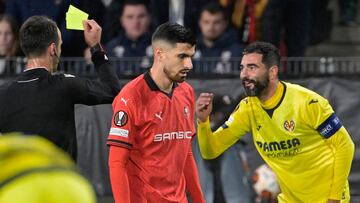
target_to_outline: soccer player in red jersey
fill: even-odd
[[[190,30],[178,24],[166,23],[159,26],[152,36],[152,45],[154,56],[154,62],[150,70],[131,81],[123,88],[113,102],[113,117],[107,143],[110,147],[109,158],[110,178],[115,201],[123,203],[131,202],[138,203],[183,203],[187,203],[186,190],[190,195],[192,202],[199,203],[205,202],[201,189],[196,166],[191,149],[191,142],[195,134],[194,117],[195,107],[195,92],[188,83],[184,82],[188,73],[193,67],[191,59],[195,52],[195,38]]]

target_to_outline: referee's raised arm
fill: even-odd
[[[66,74],[54,74],[57,70],[61,54],[62,36],[58,27],[54,21],[45,16],[32,16],[24,22],[21,27],[19,37],[20,45],[27,59],[27,63],[25,69],[15,80],[0,88],[0,133],[19,131],[28,134],[36,134],[44,137],[51,141],[71,155],[74,160],[76,160],[77,154],[77,145],[75,125],[74,105],[78,103],[90,105],[103,104],[111,104],[113,100],[119,91],[120,87],[118,79],[100,43],[101,35],[101,27],[93,20],[86,20],[83,22],[84,26],[84,37],[86,42],[92,51],[92,58],[100,80],[96,79],[88,79]]]
[[[120,90],[120,85],[119,80],[102,46],[100,41],[102,32],[102,28],[98,25],[96,21],[92,20],[83,20],[84,32],[84,37],[85,41],[90,48],[90,50],[95,69],[98,74],[99,80],[81,79],[74,79],[74,77],[70,77],[66,78],[65,82],[66,88],[71,97],[75,103],[90,105],[102,104],[107,103],[111,103]]]

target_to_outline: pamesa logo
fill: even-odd
[[[300,148],[299,147],[301,144],[299,139],[298,138],[294,138],[292,139],[284,140],[280,141],[264,142],[256,141],[256,145],[257,144],[259,148],[261,148],[266,155],[266,156],[274,158],[294,156],[300,152]]]

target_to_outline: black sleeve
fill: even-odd
[[[69,76],[64,75],[64,81],[66,90],[72,99],[74,103],[90,105],[104,104],[111,103],[120,90],[120,83],[118,78],[112,66],[107,57],[103,51],[96,51],[92,56],[92,60],[95,66],[95,68],[98,74],[98,79],[90,79],[80,78]]]

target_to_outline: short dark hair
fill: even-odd
[[[201,11],[201,15],[204,11],[210,12],[208,13],[213,14],[221,13],[224,19],[224,20],[228,20],[229,17],[224,7],[219,3],[215,1],[211,1],[213,2],[210,2],[206,4],[205,5],[202,9]]]
[[[149,5],[149,1],[147,0],[124,0],[120,7],[120,16],[122,16],[124,11],[125,6],[130,5],[134,6],[139,5],[143,5],[145,7],[147,12],[150,13]]]
[[[243,54],[244,55],[252,53],[255,53],[262,54],[262,63],[263,63],[268,67],[275,65],[279,67],[280,65],[280,55],[279,50],[277,47],[270,43],[258,41],[259,42],[254,42],[250,44],[244,49]]]
[[[52,43],[59,44],[58,28],[55,22],[49,18],[45,16],[32,16],[26,20],[23,24],[20,29],[20,44],[21,48],[26,56],[35,56],[35,57],[43,55],[46,51],[47,47]]]
[[[196,44],[196,39],[194,33],[189,29],[183,26],[176,23],[167,22],[165,23],[160,25],[155,31],[152,36],[152,43],[153,43],[158,40],[162,40],[174,45],[177,43],[185,43],[189,44],[193,46]]]

